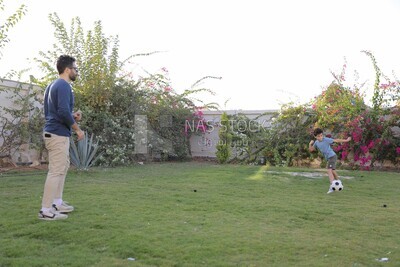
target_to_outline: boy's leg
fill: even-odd
[[[331,157],[328,160],[327,166],[328,170],[328,174],[330,182],[331,183],[334,181],[332,180],[338,179],[338,174],[336,172],[336,165],[337,157],[336,155]]]
[[[331,184],[335,179],[335,177],[333,173],[334,173],[334,170],[330,169],[327,170],[330,183]]]
[[[339,177],[335,169],[333,169],[332,172],[336,180],[339,180]]]

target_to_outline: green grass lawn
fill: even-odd
[[[326,176],[317,179],[290,175],[291,171],[314,172],[318,170],[273,168],[255,166],[217,165],[202,163],[165,163],[113,169],[94,169],[88,172],[69,171],[63,198],[75,206],[75,211],[64,221],[47,222],[37,219],[45,177],[45,172],[8,174],[0,175],[0,266],[400,266],[400,173],[372,172],[339,171],[339,175],[355,177],[344,181],[344,191],[327,195],[328,180]],[[375,259],[389,257],[389,262],[380,263]]]

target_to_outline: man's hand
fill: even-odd
[[[73,118],[74,116],[75,121],[80,121],[82,118],[82,113],[79,109],[78,111],[73,113]]]
[[[314,144],[314,140],[311,140],[309,144],[309,146],[312,146]]]
[[[351,137],[349,137],[346,139],[346,143],[347,142],[351,141]]]
[[[84,133],[85,132],[79,129],[80,130],[76,131],[77,137],[77,141],[79,141],[83,139],[85,135]]]

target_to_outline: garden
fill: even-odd
[[[390,76],[382,72],[376,59],[370,51],[360,52],[369,58],[375,73],[372,99],[366,99],[362,82],[351,86],[347,81],[347,63],[343,64],[341,73],[332,73],[332,82],[324,87],[319,95],[304,104],[288,103],[274,114],[270,127],[257,127],[256,121],[241,114],[231,115],[223,113],[218,124],[219,140],[215,159],[202,162],[193,159],[189,140],[192,134],[203,134],[211,129],[203,117],[203,110],[222,109],[217,104],[199,99],[199,93],[213,95],[213,90],[204,85],[211,79],[221,79],[213,76],[199,77],[189,89],[182,91],[172,87],[166,66],[153,73],[127,73],[124,67],[139,57],[149,57],[158,51],[136,55],[120,60],[118,36],[105,36],[101,21],[95,22],[92,29],[86,31],[77,16],[67,28],[57,13],[48,15],[54,31],[55,42],[51,51],[40,51],[33,60],[44,75],[40,77],[29,76],[28,87],[0,87],[0,93],[6,92],[14,107],[0,107],[0,156],[9,156],[26,146],[37,151],[41,160],[46,164],[46,153],[41,136],[44,122],[42,96],[47,85],[58,77],[53,62],[61,53],[75,56],[81,77],[73,84],[76,108],[84,113],[80,126],[86,133],[85,140],[77,142],[71,137],[71,167],[64,192],[66,197],[76,209],[67,220],[51,223],[39,221],[36,216],[46,174],[45,165],[21,170],[0,169],[0,234],[0,266],[397,266],[400,261],[398,222],[400,218],[398,195],[400,186],[400,81],[394,73]],[[338,171],[344,182],[344,191],[327,195],[326,162],[320,154],[309,152],[308,147],[315,127],[323,128],[327,136],[338,138],[352,137],[352,142],[333,145],[339,159]],[[8,41],[7,33],[24,15],[27,7],[21,6],[0,29],[0,50]],[[1,79],[21,81],[25,71],[9,73]],[[199,133],[187,131],[187,120],[202,126]],[[241,120],[254,127],[243,128],[229,122]],[[4,7],[0,0],[0,14]]]
[[[84,115],[80,125],[86,132],[90,150],[96,150],[91,165],[107,167],[112,166],[128,166],[136,162],[156,159],[162,161],[191,160],[190,138],[193,132],[185,131],[187,121],[203,122],[202,110],[220,109],[217,104],[198,99],[197,93],[209,93],[212,100],[213,91],[205,86],[207,80],[220,78],[208,76],[200,78],[190,88],[180,93],[172,87],[167,68],[163,67],[158,72],[139,75],[124,71],[124,67],[137,57],[150,56],[154,53],[136,54],[124,60],[120,60],[118,37],[104,35],[101,21],[94,22],[94,28],[86,31],[82,27],[79,17],[73,19],[69,29],[54,12],[49,19],[54,28],[54,51],[41,52],[33,60],[42,71],[43,77],[31,76],[27,83],[31,85],[27,91],[20,86],[0,88],[0,92],[7,92],[14,107],[0,107],[0,128],[3,141],[0,147],[0,155],[10,155],[24,145],[37,150],[41,160],[46,161],[41,134],[44,122],[42,106],[42,96],[47,84],[58,77],[52,62],[61,54],[70,54],[75,56],[80,69],[80,77],[74,84],[76,110],[81,110]],[[234,120],[251,120],[242,115],[222,116],[219,125],[221,141],[216,154],[218,162],[253,164],[264,158],[266,163],[276,166],[310,166],[320,155],[310,154],[306,146],[312,138],[312,130],[317,127],[323,128],[326,134],[339,138],[352,137],[353,142],[333,147],[339,156],[341,166],[352,169],[398,169],[400,154],[400,108],[399,104],[400,84],[394,73],[392,78],[382,73],[373,54],[368,51],[361,51],[369,58],[376,73],[372,99],[365,99],[363,83],[350,86],[346,83],[346,62],[343,66],[341,73],[332,73],[333,81],[323,89],[319,95],[304,104],[288,103],[275,113],[271,127],[253,131],[249,129],[241,129],[239,124],[231,127],[227,122]],[[146,150],[152,153],[138,153],[138,146],[146,131]],[[19,80],[23,73],[10,72],[5,78]],[[140,129],[138,118],[145,118],[146,129]],[[82,159],[83,163],[78,162],[74,165],[88,165],[87,159]],[[236,151],[238,156],[232,157],[232,150]],[[203,130],[207,132],[207,124],[203,124]],[[76,154],[78,150],[71,150],[71,154]],[[322,159],[320,163],[321,168],[325,164]]]

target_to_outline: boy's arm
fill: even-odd
[[[333,139],[334,142],[341,143],[346,143],[350,141],[351,141],[351,137],[346,138],[348,139]]]
[[[315,151],[315,147],[313,146],[314,144],[314,140],[311,140],[309,144],[309,150],[310,152],[314,152]]]

